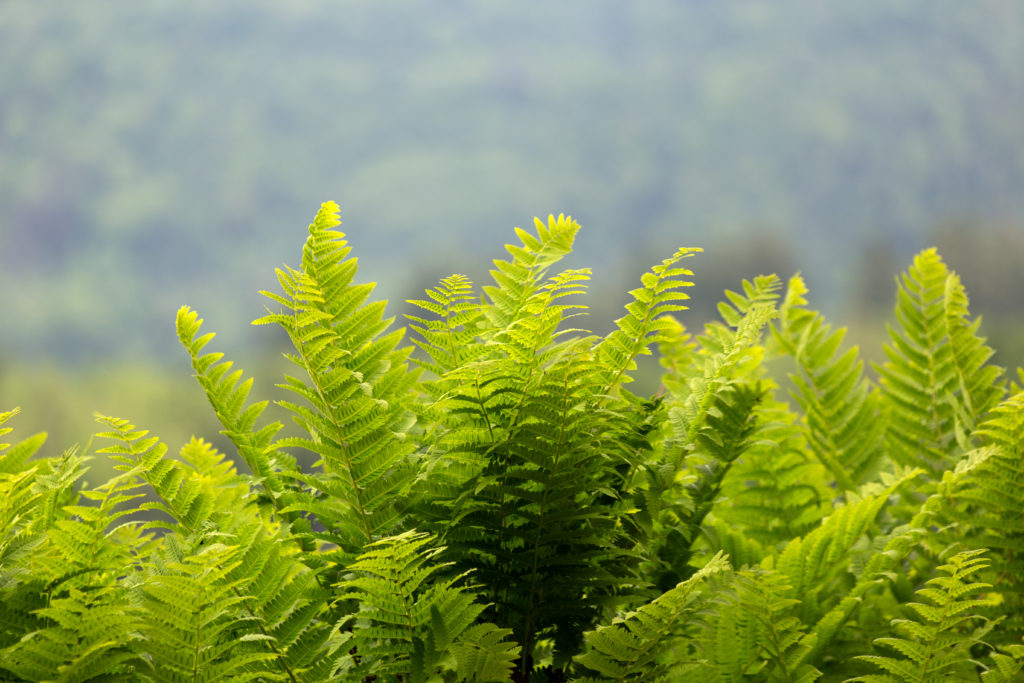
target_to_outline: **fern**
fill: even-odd
[[[518,647],[504,640],[509,632],[486,625],[471,626],[484,608],[468,590],[457,585],[462,577],[440,579],[437,575],[444,565],[435,561],[444,548],[428,546],[435,540],[427,533],[406,532],[400,535],[374,542],[348,569],[355,575],[341,584],[341,599],[357,600],[361,607],[356,614],[351,643],[354,654],[347,676],[382,677],[389,680],[424,681],[433,674],[452,668],[464,680],[506,680]]]
[[[601,677],[593,680],[612,681],[645,681],[674,680],[668,678],[670,671],[675,675],[683,673],[678,668],[680,664],[697,664],[696,659],[687,662],[688,656],[676,650],[666,662],[666,656],[683,638],[686,619],[697,613],[711,598],[705,591],[709,579],[732,570],[727,557],[718,554],[699,570],[673,588],[637,610],[626,614],[611,624],[586,633],[586,650],[575,659],[578,666]]]
[[[976,664],[969,650],[978,641],[978,637],[972,634],[965,637],[964,632],[970,633],[980,618],[971,613],[985,604],[985,600],[971,597],[991,585],[969,580],[987,565],[981,550],[960,552],[939,568],[946,575],[936,577],[928,581],[925,587],[917,591],[918,598],[927,602],[908,603],[915,614],[915,619],[897,619],[893,621],[895,636],[877,638],[874,642],[897,652],[900,656],[863,655],[858,659],[869,662],[890,674],[864,676],[854,680],[883,682],[888,681],[946,681],[954,678],[962,680],[973,676]]]
[[[297,352],[286,356],[307,374],[308,381],[289,376],[281,386],[297,395],[303,402],[280,401],[310,437],[283,439],[277,446],[307,449],[319,456],[324,475],[296,478],[318,494],[328,494],[339,505],[315,507],[313,511],[332,533],[328,537],[345,552],[357,553],[367,544],[396,527],[401,516],[400,495],[416,473],[411,457],[416,446],[404,437],[415,419],[408,407],[417,376],[406,367],[409,350],[396,348],[404,330],[384,334],[392,320],[383,318],[384,302],[365,303],[373,288],[373,284],[351,284],[357,267],[343,234],[333,228],[340,224],[337,205],[328,201],[318,212],[303,248],[301,269],[276,270],[284,295],[263,291],[264,296],[282,306],[282,312],[269,314],[253,322],[258,325],[276,323],[286,331]]]
[[[967,297],[956,275],[950,272],[933,249],[920,253],[900,282],[896,311],[899,327],[889,329],[892,343],[884,348],[889,361],[878,368],[892,424],[888,432],[893,459],[910,466],[920,466],[934,474],[940,473],[954,462],[956,453],[969,448],[966,438],[979,419],[999,401],[1003,393],[997,383],[1002,371],[985,363],[992,353],[976,333],[980,321],[968,322]]]
[[[275,324],[287,331],[298,376],[284,378],[285,401],[250,401],[253,380],[214,351],[197,312],[179,309],[176,329],[201,387],[247,473],[199,437],[175,451],[128,420],[99,416],[105,447],[47,456],[45,433],[0,445],[0,679],[53,681],[176,680],[516,682],[725,680],[790,681],[948,678],[1010,681],[1024,668],[1021,512],[1024,508],[1024,394],[1016,381],[1008,398],[960,282],[932,249],[921,253],[900,282],[888,356],[876,386],[843,336],[807,305],[804,282],[795,275],[782,298],[776,275],[746,281],[719,306],[720,318],[694,337],[670,315],[685,310],[689,249],[680,249],[645,274],[611,333],[601,338],[577,327],[590,270],[552,270],[571,250],[580,225],[563,214],[522,230],[479,293],[464,275],[446,277],[415,304],[409,347],[357,273],[333,203],[325,203],[311,224],[299,267],[277,270],[281,293],[264,292],[272,307],[256,324]],[[664,374],[658,395],[644,398],[629,391],[639,358],[658,347]],[[97,487],[82,476],[96,457],[113,461],[115,475]],[[271,408],[290,416],[296,426],[285,436]],[[0,413],[0,437],[8,436],[16,410]]]
[[[882,453],[880,445],[886,426],[879,395],[864,376],[863,367],[856,347],[840,351],[846,329],[833,330],[820,314],[805,309],[807,289],[799,275],[790,279],[778,322],[772,326],[773,338],[783,351],[796,361],[798,371],[790,376],[795,388],[793,395],[803,411],[806,438],[816,459],[825,465],[841,490],[851,490],[863,483],[872,472]]]

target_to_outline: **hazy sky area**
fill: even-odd
[[[568,212],[584,225],[569,267],[593,266],[597,331],[604,332],[639,273],[680,246],[704,246],[708,252],[693,263],[705,302],[757,272],[802,270],[824,308],[855,304],[867,265],[880,267],[886,289],[897,269],[949,225],[981,234],[1024,226],[1024,3],[1009,0],[712,2],[691,0],[513,2],[119,2],[95,0],[77,3],[3,2],[0,18],[0,369],[17,357],[70,360],[175,353],[174,312],[183,303],[197,308],[230,344],[261,338],[247,323],[263,312],[259,288],[274,288],[273,267],[297,263],[306,227],[322,201],[337,200],[364,278],[381,281],[381,296],[409,299],[451,272],[465,272],[479,282],[518,226],[531,227],[533,215]]]

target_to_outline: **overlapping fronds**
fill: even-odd
[[[967,437],[980,419],[1002,398],[1003,390],[998,381],[1002,374],[1000,369],[987,364],[992,352],[977,333],[980,320],[969,321],[967,296],[956,274],[949,271],[933,248],[916,255],[911,267],[900,279],[896,307],[897,327],[890,327],[891,344],[884,348],[889,361],[878,367],[887,410],[891,418],[888,439],[891,456],[900,463],[923,467],[932,474],[938,474],[955,462],[957,454],[969,448]]]
[[[977,663],[970,649],[980,641],[983,634],[976,631],[983,620],[974,613],[986,604],[986,599],[977,595],[992,585],[973,580],[975,575],[986,567],[986,561],[981,550],[959,552],[938,569],[943,575],[931,579],[916,594],[920,601],[908,603],[913,618],[901,618],[892,620],[893,635],[874,639],[874,644],[895,652],[895,656],[863,655],[857,657],[885,671],[887,675],[869,675],[853,679],[873,683],[901,681],[920,683],[939,683],[945,681],[975,679]]]
[[[705,533],[714,534],[712,547],[724,549],[728,546],[736,564],[758,564],[765,554],[754,557],[737,550],[734,545],[740,536],[748,547],[752,541],[762,544],[762,553],[774,554],[777,546],[811,531],[831,508],[830,503],[836,492],[827,485],[828,478],[822,464],[807,453],[805,433],[797,424],[797,416],[786,403],[773,399],[768,391],[756,405],[757,432],[751,437],[753,442],[731,467],[722,484],[724,501],[714,508],[715,523],[712,530],[705,527]]]
[[[864,368],[856,347],[841,350],[846,329],[833,330],[820,313],[806,309],[806,286],[798,274],[790,279],[778,319],[772,326],[773,338],[780,348],[794,359],[797,369],[790,376],[794,386],[793,395],[802,410],[806,438],[814,457],[827,467],[840,490],[852,490],[868,479],[883,453],[881,436],[885,433],[886,421],[878,392],[864,376]]]
[[[818,527],[802,538],[796,538],[789,542],[776,559],[766,561],[766,566],[775,568],[790,578],[791,596],[799,596],[801,603],[801,619],[807,622],[817,620],[837,599],[844,576],[849,570],[851,548],[870,531],[877,517],[892,494],[922,473],[918,470],[908,470],[891,475],[883,473],[880,482],[865,485],[859,492],[848,492],[846,503],[835,509]]]
[[[821,672],[808,663],[791,664],[793,653],[799,649],[804,627],[796,612],[800,601],[794,598],[786,575],[770,570],[745,570],[735,574],[732,582],[715,596],[713,606],[706,610],[702,618],[702,627],[695,636],[700,662],[692,673],[693,680],[739,680],[750,677],[764,681],[797,681],[808,683],[820,677]]]
[[[507,680],[518,646],[504,639],[510,632],[484,625],[472,626],[485,606],[475,601],[475,594],[461,585],[463,576],[443,578],[440,573],[446,565],[437,559],[444,547],[433,547],[434,536],[411,531],[374,542],[348,569],[352,576],[341,583],[341,599],[358,601],[359,611],[355,614],[351,641],[352,653],[345,676],[351,681],[364,677],[378,677],[387,680],[427,681],[445,670],[455,670],[462,680],[494,681]]]
[[[611,624],[602,626],[585,634],[586,649],[574,660],[577,666],[594,677],[589,680],[612,681],[665,681],[676,680],[697,664],[694,645],[681,642],[687,634],[687,622],[714,597],[706,588],[707,580],[732,570],[727,557],[719,553],[690,577],[643,606],[618,618]]]
[[[984,573],[986,580],[999,585],[1003,600],[985,612],[989,617],[1004,616],[996,643],[1015,643],[1024,637],[1024,516],[1020,512],[1024,507],[1024,393],[1016,393],[994,408],[974,433],[975,437],[986,443],[991,449],[991,455],[956,492],[956,505],[946,517],[959,534],[958,541],[971,548],[986,548],[990,550],[987,557],[992,566]]]

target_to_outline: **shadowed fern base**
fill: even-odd
[[[197,437],[176,451],[125,419],[97,415],[99,448],[46,453],[44,434],[0,444],[0,681],[482,681],[1018,681],[1024,679],[1024,376],[994,366],[963,286],[932,249],[920,253],[899,281],[885,362],[869,371],[839,330],[810,308],[803,279],[759,276],[726,293],[717,322],[683,326],[694,249],[682,248],[643,274],[610,334],[587,331],[583,299],[591,271],[555,269],[571,250],[579,227],[570,217],[551,217],[517,233],[482,288],[455,274],[426,291],[406,329],[396,327],[357,270],[333,203],[326,203],[311,223],[298,267],[279,268],[266,313],[254,323],[282,327],[292,345],[276,401],[251,398],[253,380],[215,351],[197,313],[184,306],[177,315],[177,333],[232,451],[228,457]],[[658,353],[663,385],[654,397],[629,391],[639,358]],[[111,458],[117,475],[97,485],[84,478],[93,458]],[[0,415],[0,438],[11,434],[16,409]]]

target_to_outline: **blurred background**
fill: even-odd
[[[165,437],[174,450],[193,432],[210,437],[218,430],[174,334],[174,312],[184,303],[196,308],[219,337],[212,345],[257,377],[255,396],[275,398],[285,339],[270,328],[247,325],[264,311],[258,289],[275,288],[274,267],[297,263],[307,226],[322,201],[337,200],[364,281],[376,281],[396,316],[442,276],[461,271],[480,283],[517,226],[532,227],[532,216],[566,212],[584,225],[568,267],[592,266],[590,329],[607,333],[641,272],[682,245],[706,248],[688,264],[696,271],[693,310],[679,316],[692,329],[711,316],[723,290],[759,273],[805,274],[813,301],[878,359],[897,274],[922,247],[935,246],[960,273],[1002,365],[1014,367],[1024,361],[1024,4],[1013,0],[935,1],[705,0],[564,0],[558,3],[227,0],[215,3],[173,1],[48,3],[9,0],[0,7],[0,410],[21,405],[18,433],[49,430],[51,452],[90,438],[93,410],[125,417]]]

